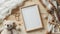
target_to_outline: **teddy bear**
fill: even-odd
[[[19,34],[20,30],[20,28],[16,25],[15,21],[7,20],[6,22],[6,19],[3,23],[3,27],[1,28],[0,29],[0,33],[3,34]]]

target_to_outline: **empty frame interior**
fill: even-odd
[[[30,5],[32,6],[23,7],[22,9],[22,13],[24,21],[24,24],[27,32],[28,31],[35,30],[36,29],[44,27],[42,25],[41,17],[38,9],[38,5]]]

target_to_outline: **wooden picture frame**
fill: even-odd
[[[26,31],[31,31],[37,29],[43,28],[41,17],[40,10],[39,11],[39,6],[35,4],[36,5],[26,6],[28,7],[23,7],[21,8],[22,12],[23,20],[24,20],[24,24]]]

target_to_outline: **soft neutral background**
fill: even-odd
[[[46,9],[43,7],[39,0],[31,0],[26,2],[25,2],[24,6],[35,5],[33,4],[38,4],[40,9],[42,20],[42,21],[44,28],[43,29],[33,30],[35,31],[26,32],[25,27],[24,29],[24,24],[21,12],[21,9],[18,10],[17,8],[14,10],[12,10],[18,12],[19,10],[20,14],[20,21],[17,21],[18,24],[21,24],[21,34],[46,34],[47,26],[47,20],[45,19],[44,18],[45,15],[47,15]],[[15,16],[14,15],[13,13],[12,15],[11,15],[7,18],[5,19],[10,20],[16,20]]]

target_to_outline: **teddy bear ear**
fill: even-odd
[[[15,21],[11,21],[13,22],[14,25],[15,23]]]
[[[7,21],[5,20],[4,20],[3,23]]]

